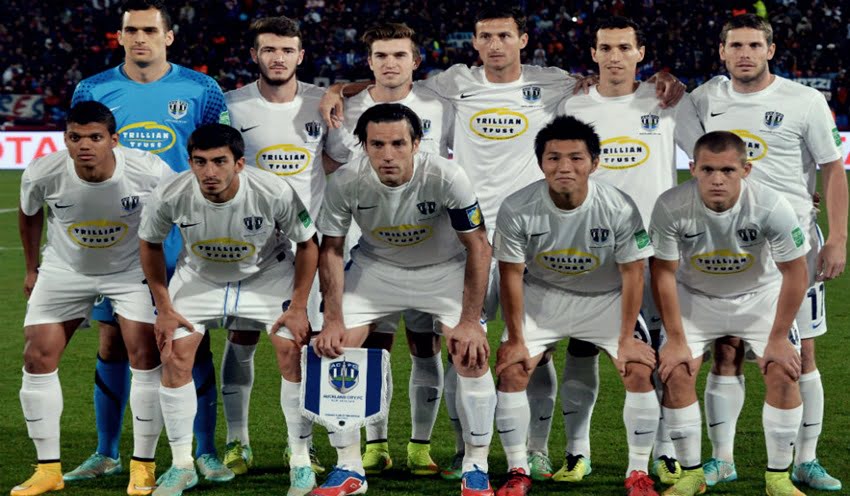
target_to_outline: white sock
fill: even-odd
[[[660,409],[655,391],[639,393],[627,391],[623,411],[623,417],[627,435],[629,455],[629,464],[626,474],[626,478],[634,470],[648,472],[648,464],[657,428]]]
[[[132,374],[129,400],[133,417],[133,434],[134,438],[133,459],[145,461],[151,461],[155,458],[156,448],[164,423],[160,403],[159,394],[162,372],[162,364],[153,369],[145,370],[130,368]]]
[[[661,414],[659,418],[658,431],[657,429],[655,443],[653,449],[653,458],[657,459],[663,456],[673,459],[676,459],[676,451],[670,438],[670,432],[667,420],[665,417],[664,409],[662,406]],[[656,387],[656,393],[658,398],[659,404],[662,404],[663,396],[663,384],[658,375],[657,370],[653,372],[653,381]]]
[[[515,392],[506,392],[498,391],[495,415],[496,426],[507,458],[508,469],[522,468],[526,474],[530,473],[528,462],[527,447],[528,430],[530,411],[529,399],[525,391]]]
[[[590,459],[590,424],[599,389],[598,364],[598,354],[591,357],[576,357],[568,354],[562,377],[562,381],[560,389],[566,438],[566,452],[575,455],[582,455]]]
[[[456,396],[458,376],[456,370],[450,361],[444,375],[444,384],[443,393],[448,417],[455,435],[455,451],[458,453],[463,453],[465,444],[462,427],[460,422],[458,410],[456,404]]]
[[[159,395],[163,418],[172,452],[172,465],[179,468],[193,468],[193,461],[191,452],[193,436],[193,424],[197,409],[197,400],[194,380],[187,384],[176,388],[170,388],[160,385]]]
[[[338,461],[337,466],[343,469],[355,471],[361,475],[365,475],[365,471],[363,467],[360,449],[360,429],[352,429],[352,430],[333,432],[328,432],[331,445],[337,450]]]
[[[411,439],[419,441],[429,441],[438,413],[443,387],[443,367],[441,354],[439,353],[432,357],[416,357],[411,355],[411,369],[409,383],[409,398],[411,410]]]
[[[465,453],[463,472],[473,470],[473,465],[477,465],[482,470],[486,471],[486,453],[489,453],[489,446],[492,439],[494,418],[496,405],[496,392],[494,382],[489,370],[483,376],[475,378],[458,376],[458,384],[457,405],[465,439]],[[470,447],[475,447],[474,451],[470,453]],[[484,450],[478,449],[483,446]]]
[[[803,415],[803,405],[790,409],[780,409],[764,403],[762,416],[767,450],[767,470],[786,470],[792,464],[794,445]]]
[[[698,468],[701,464],[701,416],[698,401],[692,404],[678,409],[662,407],[665,423],[669,428],[670,437],[675,440],[670,442],[675,446],[674,457],[678,459],[683,468],[688,469]]]
[[[709,373],[707,377],[704,399],[708,436],[712,444],[712,457],[730,463],[734,463],[734,442],[737,421],[743,407],[745,396],[745,381],[744,376],[722,376]]]
[[[532,374],[527,389],[528,404],[530,405],[530,417],[528,431],[527,451],[532,452],[538,452],[548,455],[548,444],[558,387],[558,382],[553,359],[550,359],[546,364],[537,367]]]
[[[389,409],[389,405],[391,405],[393,392],[392,383],[393,383],[391,367],[388,367],[388,383],[389,385],[387,394],[388,398],[387,402],[388,406],[387,416],[377,422],[367,424],[365,428],[366,432],[366,442],[386,442],[388,438]]]
[[[803,409],[803,418],[796,444],[795,464],[810,462],[817,458],[816,452],[819,437],[822,431],[824,404],[824,392],[820,372],[816,370],[800,376],[799,383]]]
[[[300,413],[300,382],[290,382],[281,376],[280,404],[283,411],[287,429],[288,443],[291,450],[290,465],[294,467],[307,466],[311,464],[309,451],[312,439],[312,424]]]
[[[477,469],[486,473],[489,469],[488,461],[489,449],[489,445],[483,446],[477,446],[466,443],[462,465],[462,472],[472,471]]]
[[[39,462],[56,462],[60,460],[60,420],[63,409],[63,397],[57,369],[47,374],[31,374],[23,370],[22,385],[19,394],[21,404],[29,435],[35,446]]]
[[[226,441],[229,443],[238,440],[244,445],[250,445],[248,425],[250,398],[254,380],[254,357],[257,345],[245,345],[233,343],[226,339],[221,366],[221,391],[227,430]]]

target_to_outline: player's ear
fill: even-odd
[[[747,177],[750,173],[752,169],[752,164],[749,160],[743,164],[743,168],[744,170],[742,176],[743,177]]]
[[[172,45],[175,39],[173,30],[168,30],[165,35],[165,42],[167,47]]]
[[[597,155],[596,157],[592,158],[591,165],[590,173],[592,173],[596,170],[598,166],[600,161],[600,157]]]
[[[638,50],[639,50],[640,56],[638,60],[639,61],[643,61],[643,60],[645,56],[645,46],[640,46]]]
[[[596,57],[596,49],[595,47],[591,47],[590,49],[591,55],[593,61],[598,63],[598,61]]]
[[[420,146],[421,140],[422,139],[415,139],[412,144],[413,152],[414,154],[418,152]]]
[[[119,137],[117,133],[110,135],[111,145],[111,147],[114,148],[118,146],[119,142]]]
[[[693,161],[689,161],[689,168],[690,172],[693,177],[696,177],[696,165],[694,161],[692,160]]]
[[[528,41],[529,38],[527,33],[523,33],[520,37],[520,49],[524,49],[527,45]]]
[[[241,172],[244,168],[246,164],[246,161],[244,156],[237,160],[235,164],[235,168],[237,173]]]
[[[773,57],[775,53],[776,47],[775,43],[772,43],[768,48],[767,60],[772,60]]]
[[[250,54],[251,58],[254,63],[258,63],[258,53],[255,47],[251,47],[250,50]]]
[[[719,54],[721,61],[725,61],[726,60],[725,47],[724,43],[721,42],[719,45]]]
[[[302,62],[304,58],[305,51],[304,49],[300,49],[297,61],[297,65],[301,65]]]

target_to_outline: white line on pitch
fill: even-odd
[[[19,209],[16,208],[7,208],[3,209],[0,209],[0,214],[15,212]]]

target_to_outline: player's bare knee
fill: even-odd
[[[113,326],[104,327],[104,324],[100,324],[99,343],[98,354],[103,360],[110,361],[120,361],[129,359],[126,346],[118,328]]]
[[[36,374],[44,374],[52,372],[57,369],[61,354],[61,350],[53,349],[48,346],[39,345],[28,341],[25,345],[23,354],[24,368],[27,373]]]
[[[689,374],[685,365],[678,365],[671,373],[664,384],[664,403],[672,407],[684,407],[694,402],[690,399],[696,400],[696,374],[692,375]]]
[[[646,365],[639,363],[630,362],[626,364],[626,374],[623,381],[627,391],[636,392],[644,392],[654,390],[652,382],[652,375],[653,369]]]
[[[467,366],[469,365],[463,365],[461,360],[459,358],[454,361],[454,366],[456,370],[458,375],[462,377],[468,377],[475,378],[480,377],[487,373],[489,373],[489,369],[488,365],[481,366],[475,365]]]
[[[236,331],[230,331],[228,335],[228,339],[231,343],[248,346],[249,345],[257,345],[259,341],[260,337],[260,332]]]
[[[530,372],[526,371],[522,364],[514,364],[501,371],[498,377],[498,390],[504,392],[515,392],[524,391],[527,387],[530,377]]]
[[[158,366],[161,362],[160,357],[160,353],[154,342],[152,346],[144,346],[132,347],[130,351],[128,351],[128,357],[131,368],[142,370],[149,370]]]

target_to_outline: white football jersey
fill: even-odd
[[[609,185],[591,178],[588,185],[588,195],[580,206],[572,210],[563,210],[555,206],[549,194],[549,187],[545,180],[538,181],[509,196],[502,204],[497,220],[494,241],[494,256],[497,260],[512,263],[525,263],[527,270],[525,277],[527,281],[579,293],[600,293],[613,291],[621,288],[621,277],[617,264],[623,264],[650,257],[654,252],[635,203],[623,192]]]
[[[805,232],[817,216],[811,200],[816,181],[816,166],[841,158],[841,143],[836,125],[823,95],[816,90],[778,76],[766,89],[753,93],[738,93],[733,89],[731,81],[724,76],[717,76],[695,90],[692,95],[705,131],[728,130],[738,135],[746,142],[749,158],[753,165],[750,181],[764,184],[781,193],[791,204],[801,221]]]
[[[454,156],[472,182],[481,204],[482,210],[492,229],[501,201],[510,194],[543,177],[534,152],[534,140],[538,132],[556,116],[561,101],[572,94],[576,79],[558,68],[523,65],[521,77],[516,81],[508,83],[491,83],[486,78],[484,68],[457,64],[434,77],[417,82],[448,100],[454,108]]]
[[[809,248],[806,237],[789,202],[776,192],[754,181],[744,180],[740,196],[735,205],[725,212],[716,212],[707,208],[700,197],[696,180],[693,179],[662,194],[658,200],[652,216],[650,231],[656,259],[680,261],[676,279],[692,291],[718,297],[730,297],[752,292],[781,281],[781,275],[773,261],[785,262],[804,256]]]
[[[142,209],[160,182],[175,175],[170,167],[156,155],[137,150],[119,147],[114,149],[115,169],[111,178],[99,183],[85,182],[77,174],[67,150],[62,150],[34,160],[24,171],[21,181],[20,207],[25,215],[34,215],[47,203],[50,208],[47,218],[47,242],[42,253],[43,262],[58,265],[86,275],[99,275],[120,272],[139,265],[139,248],[138,233]]]
[[[442,263],[462,254],[465,250],[455,233],[475,230],[483,221],[474,191],[465,173],[452,162],[439,156],[420,152],[414,156],[414,171],[410,181],[398,187],[390,187],[381,183],[367,156],[360,156],[330,176],[324,202],[317,222],[319,231],[324,235],[345,237],[353,218],[361,228],[360,249],[353,251],[352,257],[355,261],[362,256],[403,267],[418,267]]]
[[[597,86],[592,87],[589,93],[577,95],[565,101],[561,108],[562,114],[571,115],[593,126],[601,141],[600,163],[593,176],[627,193],[636,202],[645,226],[648,226],[653,206],[659,195],[677,184],[676,149],[677,144],[690,156],[696,141],[704,132],[689,95],[685,95],[674,108],[661,108],[655,93],[655,84],[641,83],[633,94],[616,97],[605,97],[599,94]]]
[[[247,164],[276,174],[288,182],[295,190],[314,218],[318,213],[325,189],[325,173],[322,162],[322,153],[326,138],[327,130],[318,108],[325,91],[317,86],[299,81],[295,97],[290,103],[273,103],[266,100],[260,93],[256,82],[224,94],[232,126],[241,132],[246,146],[245,155]]]
[[[403,104],[413,110],[420,119],[424,133],[418,150],[448,158],[448,151],[451,146],[451,135],[453,119],[453,110],[449,103],[420,86],[415,85],[406,97],[396,102],[386,102]],[[329,156],[339,163],[346,163],[352,160],[352,154],[363,154],[363,149],[354,133],[358,121],[363,112],[377,104],[369,92],[370,87],[345,101],[343,126],[329,134],[326,150]]]
[[[310,239],[316,233],[312,218],[292,187],[282,179],[252,167],[246,167],[239,174],[239,188],[234,198],[224,203],[214,203],[203,197],[196,178],[191,171],[186,171],[156,190],[143,213],[139,237],[149,242],[160,243],[165,239],[173,224],[177,224],[185,241],[176,269],[187,267],[197,275],[213,282],[223,283],[240,281],[278,261],[280,256],[292,256],[285,236],[297,243]]]

